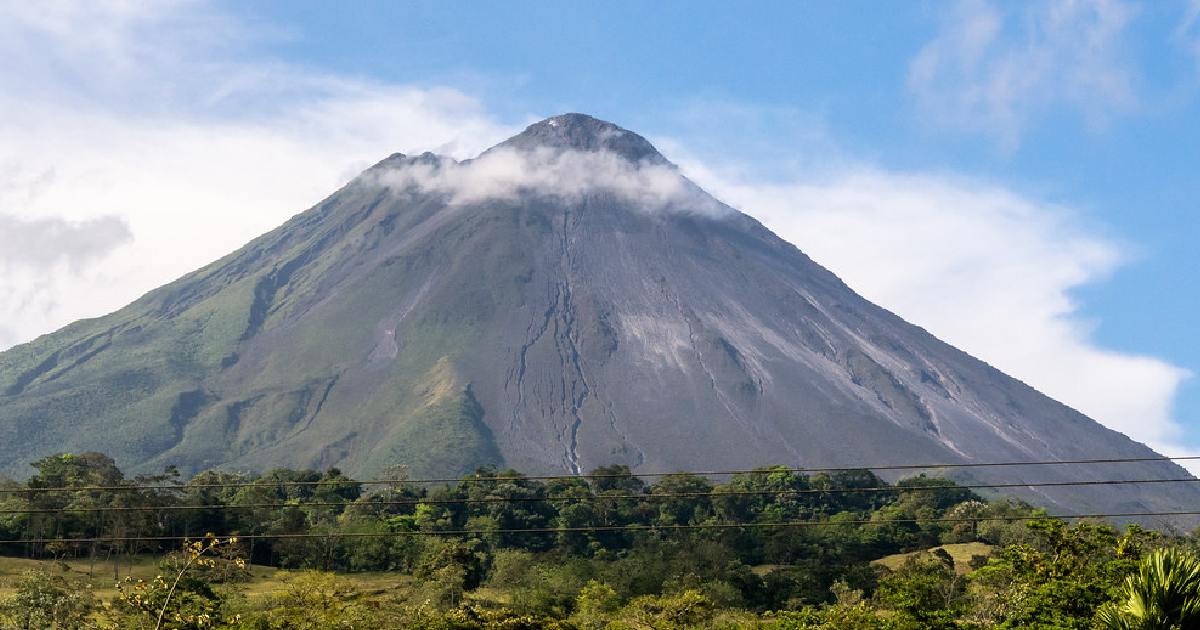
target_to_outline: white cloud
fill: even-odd
[[[501,147],[487,152],[475,159],[463,162],[448,159],[410,162],[399,168],[392,168],[372,174],[375,182],[398,191],[414,190],[446,194],[451,204],[466,204],[486,199],[513,199],[525,191],[571,199],[594,193],[611,194],[648,211],[680,211],[715,214],[728,211],[685,179],[673,166],[647,161],[633,161],[610,151],[583,151],[541,147],[522,151]]]
[[[357,172],[392,152],[433,150],[460,157],[473,154],[510,134],[474,99],[454,89],[393,86],[318,74],[276,63],[223,57],[217,50],[239,49],[238,29],[219,14],[196,4],[86,2],[78,3],[0,3],[0,56],[7,66],[0,76],[0,217],[19,217],[20,223],[1,224],[0,254],[0,349],[84,317],[97,316],[122,306],[146,291],[224,255],[335,190]],[[37,254],[42,265],[13,268],[16,253]],[[78,264],[78,253],[90,237],[97,237],[86,266]],[[110,244],[116,219],[133,238]],[[23,235],[37,227],[46,235],[33,242]]]
[[[1082,113],[1088,125],[1102,125],[1110,116],[1136,106],[1135,71],[1125,59],[1123,34],[1135,11],[1118,0],[1070,0],[1062,2],[1004,5],[1008,12],[984,0],[960,2],[942,23],[936,36],[920,50],[909,66],[908,86],[929,123],[994,134],[1005,149],[1016,149],[1023,131],[1034,117],[1060,107]]]
[[[27,266],[38,268],[47,267],[62,262],[78,272],[87,263],[107,253],[131,238],[127,225],[117,217],[103,217],[79,223],[72,223],[58,219],[44,219],[28,221],[12,216],[0,215],[0,270],[8,267]]]
[[[683,160],[684,171],[706,189],[751,214],[845,280],[854,290],[941,338],[1109,426],[1168,454],[1184,454],[1182,429],[1172,416],[1172,404],[1180,383],[1191,375],[1185,370],[1153,357],[1117,352],[1100,347],[1091,337],[1092,327],[1070,295],[1075,288],[1102,280],[1124,259],[1122,246],[1088,228],[1070,209],[1032,199],[985,182],[944,175],[895,173],[867,166],[849,168],[814,179],[797,178],[785,183],[750,180],[730,173],[745,173],[745,166],[724,170],[693,160]]]

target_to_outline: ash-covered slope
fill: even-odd
[[[861,298],[830,273],[749,217],[724,206],[687,181],[643,137],[586,116],[567,115],[545,120],[472,161],[461,163],[431,155],[389,157],[310,210],[224,259],[170,284],[110,316],[81,322],[0,355],[0,469],[22,476],[31,460],[53,452],[95,450],[113,454],[123,466],[144,471],[175,463],[182,469],[336,466],[361,476],[404,462],[418,475],[456,474],[485,463],[502,463],[529,472],[571,472],[621,462],[643,471],[739,468],[763,464],[826,465],[1145,457],[1153,452],[991,368]],[[1082,512],[1183,510],[1200,504],[1200,493],[1190,484],[1051,488],[1030,500]],[[1173,463],[973,470],[975,479],[1043,481],[1187,476]]]

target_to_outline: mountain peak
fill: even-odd
[[[28,462],[56,453],[102,451],[141,474],[175,464],[184,474],[206,469],[337,468],[369,476],[403,463],[416,475],[457,476],[489,464],[543,474],[621,464],[637,472],[746,469],[777,463],[804,467],[1129,458],[1153,459],[1157,455],[873,305],[753,219],[721,205],[675,171],[643,137],[587,115],[567,114],[538,122],[498,147],[489,165],[426,154],[387,157],[378,180],[343,187],[317,205],[227,257],[153,292],[113,315],[82,322],[0,354],[0,475],[27,475]],[[1200,503],[1200,487],[1082,486],[1109,473],[1101,465],[1039,470],[1049,488],[1012,492],[1065,513],[1177,512]],[[1128,467],[1131,478],[1183,478],[1184,469],[1161,460]],[[1002,470],[979,469],[970,477],[981,483],[1012,484]],[[1190,531],[1199,519],[1177,519]]]
[[[666,160],[651,143],[641,136],[612,123],[579,113],[567,113],[545,119],[529,126],[521,133],[500,144],[496,148],[509,148],[523,151],[544,148],[584,151],[608,151],[634,161],[647,161],[666,164]]]

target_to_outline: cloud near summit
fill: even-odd
[[[574,201],[591,194],[610,194],[640,209],[653,212],[670,211],[716,215],[730,211],[685,178],[671,165],[629,159],[611,151],[583,151],[541,147],[531,150],[518,150],[502,146],[487,151],[475,159],[460,162],[449,158],[409,159],[397,166],[368,172],[364,176],[365,180],[399,191],[448,194],[451,204],[463,205],[491,199],[512,200],[527,192]]]

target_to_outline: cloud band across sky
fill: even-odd
[[[1171,413],[1175,393],[1191,372],[1160,359],[1105,349],[1092,340],[1093,323],[1082,316],[1071,292],[1087,284],[1104,280],[1126,256],[1121,244],[1087,229],[1072,210],[1034,200],[985,182],[936,174],[895,173],[870,167],[854,167],[812,179],[766,182],[721,174],[746,171],[741,166],[719,171],[704,163],[685,161],[685,169],[717,197],[749,212],[839,276],[861,294],[943,339],[1109,426],[1165,452],[1184,453],[1184,432]]]

